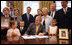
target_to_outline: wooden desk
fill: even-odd
[[[51,38],[46,38],[34,39],[24,39],[21,37],[12,37],[14,38],[11,37],[1,36],[1,44],[71,44],[71,40],[59,40],[58,37],[54,36],[50,37]]]

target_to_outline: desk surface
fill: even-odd
[[[18,37],[11,37],[1,36],[1,44],[71,44],[71,40],[59,40],[58,37],[54,36],[49,37],[51,38],[46,38],[34,39],[24,39],[21,37],[16,36]]]

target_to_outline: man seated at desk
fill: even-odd
[[[35,23],[31,23],[24,35],[25,36],[32,35],[36,35],[43,36],[45,31],[44,30],[43,25],[41,25],[41,20],[42,20],[40,16],[37,16],[35,20]]]

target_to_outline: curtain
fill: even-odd
[[[20,15],[24,14],[23,13],[23,1],[7,1],[7,6],[9,6],[9,2],[12,2],[13,3],[15,8],[19,8],[20,10]]]
[[[41,8],[47,7],[49,13],[50,11],[50,6],[53,2],[54,4],[54,1],[40,1],[39,6],[40,9],[43,9]]]

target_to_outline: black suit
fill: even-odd
[[[31,22],[32,24],[33,21],[33,17],[30,13],[29,16],[29,20],[28,22],[27,15],[26,13],[22,15],[22,19],[25,23],[26,31],[27,29]]]
[[[57,11],[55,11],[55,15],[54,15],[53,19],[55,19],[57,14]],[[51,14],[51,12],[48,12],[49,17]]]
[[[30,35],[35,35],[36,31],[36,24],[35,23],[31,23],[28,28],[26,32],[24,33]],[[40,33],[45,33],[45,31],[43,25],[40,24],[38,30],[37,35]]]
[[[25,32],[26,30],[26,29],[24,26],[22,30],[21,31],[20,26],[16,27],[18,28],[22,36]]]
[[[64,13],[63,8],[59,10],[58,11],[56,17],[58,23],[58,27],[61,28],[67,28],[71,29],[71,8],[68,7],[67,10],[66,14]]]

